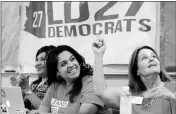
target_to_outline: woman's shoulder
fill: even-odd
[[[83,77],[82,81],[83,85],[85,83],[89,83],[93,81],[93,76],[91,75],[87,75]]]
[[[173,81],[166,82],[165,86],[170,90],[173,92],[175,92],[176,90],[176,80],[171,80]]]

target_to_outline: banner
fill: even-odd
[[[135,48],[142,45],[148,45],[155,48],[156,43],[156,29],[157,11],[156,2],[91,2],[72,2],[66,1],[68,2],[23,2],[22,11],[22,27],[20,44],[19,55],[18,59],[19,59],[20,64],[27,68],[28,72],[34,71],[35,57],[37,50],[41,47],[45,45],[51,45],[51,44],[56,46],[64,44],[69,45],[78,51],[82,55],[85,57],[86,61],[92,65],[94,63],[94,59],[93,52],[91,46],[92,42],[98,37],[104,38],[106,43],[107,47],[103,60],[104,64],[128,64],[131,55]]]

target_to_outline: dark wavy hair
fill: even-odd
[[[138,54],[140,50],[144,49],[148,49],[152,50],[155,54],[158,60],[159,60],[159,57],[157,53],[154,49],[149,46],[141,46],[143,47],[138,47],[132,54],[131,59],[129,65],[129,84],[130,92],[133,94],[139,94],[141,93],[147,89],[141,79],[137,74],[138,66]],[[160,64],[161,67],[159,68],[161,68],[160,73],[160,77],[161,81],[165,82],[170,81],[173,79],[168,75],[166,71],[162,65]]]
[[[79,54],[79,53],[69,46],[65,45],[61,45],[57,47],[48,55],[47,64],[46,62],[47,66],[47,71],[49,76],[48,79],[49,84],[52,84],[54,82],[58,83],[59,85],[62,84],[66,84],[66,81],[62,78],[57,78],[57,74],[58,68],[57,70],[58,62],[58,55],[64,51],[67,51],[71,53],[75,57],[78,62],[80,66],[80,74],[78,78],[73,81],[73,85],[72,88],[67,94],[71,95],[70,96],[69,98],[71,102],[74,102],[74,98],[81,92],[82,86],[82,81],[83,77],[85,77],[87,75],[91,75],[93,74],[93,70],[91,66],[88,64],[86,64],[84,57]]]
[[[46,60],[49,53],[49,52],[55,48],[57,48],[55,46],[51,45],[47,46],[44,46],[39,49],[36,54],[36,59],[37,57],[40,53],[45,52],[46,53],[45,60]],[[42,81],[42,79],[39,75],[38,79],[37,79],[34,81],[33,82],[34,84],[38,83]]]

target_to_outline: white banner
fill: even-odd
[[[97,35],[104,38],[106,43],[107,47],[104,57],[104,64],[128,64],[131,54],[135,48],[141,45],[147,45],[151,46],[155,48],[156,40],[156,27],[157,13],[156,2],[24,2],[22,9],[22,28],[20,45],[19,54],[19,61],[24,67],[28,67],[26,72],[34,72],[35,56],[38,49],[43,46],[52,44],[56,46],[60,45],[65,44],[69,45],[75,49],[81,54],[83,55],[88,63],[93,64],[94,58],[91,46],[92,42],[97,38]]]

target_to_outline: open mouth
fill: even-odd
[[[152,65],[151,63],[148,67],[148,68],[157,66],[154,62]]]
[[[77,69],[77,67],[75,66],[67,69],[69,70],[66,72],[71,73],[76,73]]]

